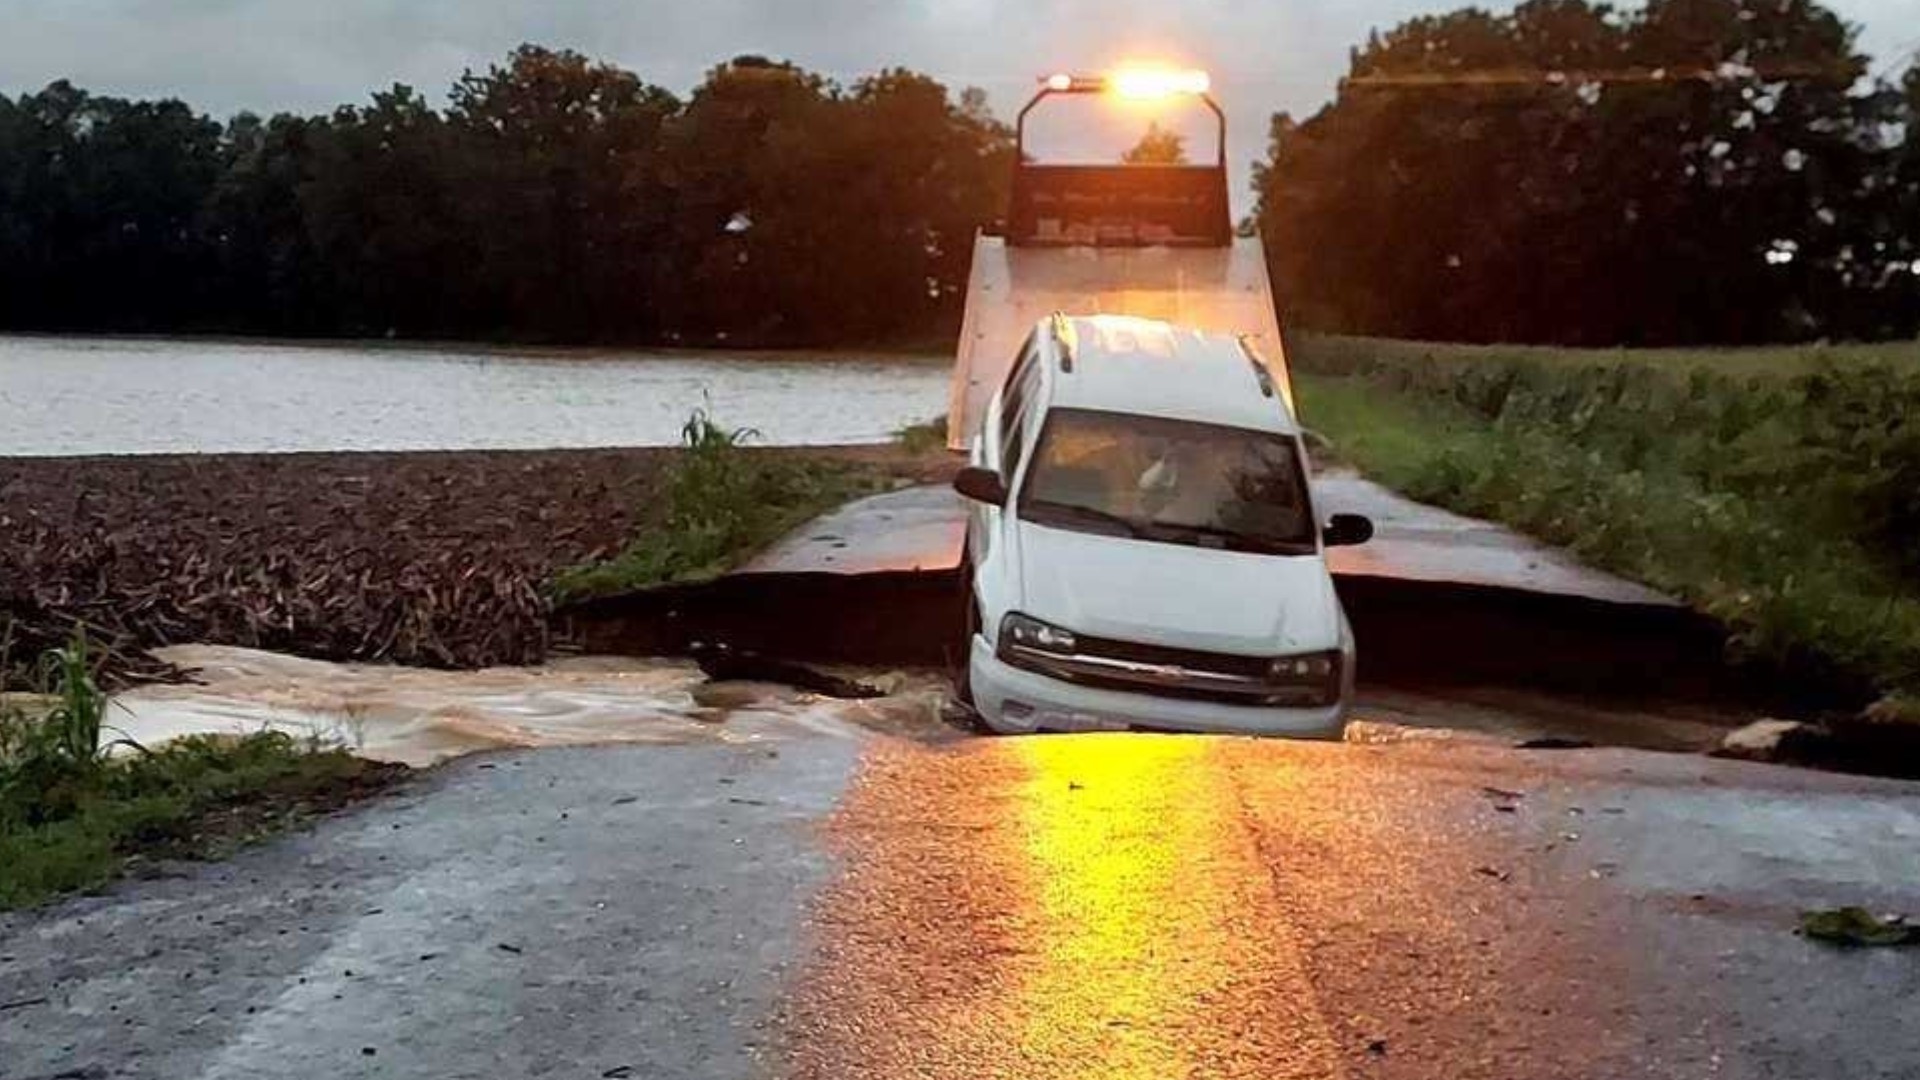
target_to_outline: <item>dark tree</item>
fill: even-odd
[[[339,331],[355,336],[452,337],[486,321],[485,294],[473,270],[480,264],[480,239],[463,213],[462,198],[472,165],[457,131],[413,89],[399,84],[364,107],[344,107],[313,127],[309,174],[299,191],[309,236],[326,270],[325,300],[337,314]]]
[[[593,63],[578,54],[523,46],[502,66],[464,76],[454,88],[449,120],[461,141],[460,208],[481,256],[476,273],[494,317],[493,333],[533,334],[554,340],[639,338],[652,334],[660,319],[653,300],[673,254],[662,241],[670,220],[667,196],[658,176],[661,127],[679,106],[671,94],[615,67]]]
[[[404,86],[321,117],[238,115],[223,126],[177,102],[98,98],[63,82],[0,104],[0,328],[796,345],[933,339],[957,328],[974,232],[1002,214],[1012,141],[980,95],[897,69],[843,86],[789,64],[748,56],[717,67],[684,103],[633,74],[574,54],[528,46],[456,84],[444,111]],[[1276,117],[1257,210],[1283,301],[1298,325],[1404,336],[1630,344],[1913,335],[1920,323],[1920,138],[1920,76],[1869,86],[1847,26],[1811,0],[1659,0],[1630,13],[1580,0],[1532,0],[1505,16],[1470,10],[1410,20],[1358,48],[1335,101],[1304,123]],[[1153,127],[1127,161],[1181,161],[1179,136]]]
[[[1533,0],[1505,16],[1470,10],[1409,21],[1357,50],[1335,101],[1303,124],[1276,117],[1270,162],[1259,172],[1260,218],[1281,292],[1301,322],[1321,327],[1414,337],[1608,344],[1763,341],[1821,336],[1877,336],[1912,323],[1911,298],[1884,287],[1898,212],[1884,205],[1890,150],[1882,141],[1885,95],[1852,89],[1866,71],[1847,27],[1830,11],[1806,0],[1658,0],[1631,14],[1577,0]]]
[[[338,325],[325,268],[311,240],[301,194],[308,181],[316,122],[284,114],[266,121],[245,112],[229,122],[222,143],[223,170],[201,219],[213,269],[211,273],[221,303],[208,310],[208,324],[214,328],[290,335],[333,333]]]
[[[1149,127],[1136,145],[1123,153],[1122,159],[1125,164],[1153,165],[1175,165],[1187,163],[1188,159],[1185,147],[1185,138],[1177,132],[1164,129],[1155,121],[1149,123]]]
[[[671,308],[682,316],[675,328],[692,340],[725,334],[784,344],[925,336],[955,327],[975,230],[1000,213],[1010,152],[1009,133],[964,99],[957,106],[939,83],[904,71],[882,73],[847,91],[789,65],[744,57],[713,71],[664,133],[664,182],[672,194],[678,290]]]
[[[197,220],[218,178],[220,128],[176,101],[137,102],[95,97],[60,81],[0,112],[0,189],[7,195],[0,209],[0,239],[7,256],[0,266],[0,318],[9,326],[39,329],[157,330],[192,324],[217,298],[209,296],[205,251],[198,241]]]

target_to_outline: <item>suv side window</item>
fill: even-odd
[[[1000,416],[1000,437],[1003,444],[1011,430],[1017,426],[1015,421],[1023,405],[1026,392],[1026,377],[1037,361],[1036,337],[1029,335],[1005,381]]]
[[[1037,339],[1030,337],[1009,377],[1001,408],[1001,444],[1000,463],[1002,479],[1011,484],[1021,463],[1024,450],[1023,442],[1025,406],[1036,388],[1039,371]]]

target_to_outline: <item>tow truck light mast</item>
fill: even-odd
[[[1211,90],[1211,77],[1204,71],[1146,67],[1125,67],[1103,75],[1077,75],[1066,73],[1056,73],[1041,80],[1046,89],[1056,93],[1110,93],[1125,100],[1144,101],[1159,100],[1177,96],[1206,96]]]
[[[1194,70],[1175,70],[1152,68],[1126,68],[1112,73],[1108,79],[1109,86],[1116,95],[1129,100],[1155,100],[1178,96],[1198,96],[1207,94],[1211,89],[1211,80],[1206,72]]]
[[[1053,73],[1038,79],[1039,89],[1018,114],[1015,123],[1016,145],[1024,160],[1028,116],[1043,102],[1057,95],[1105,95],[1138,107],[1152,109],[1158,104],[1178,97],[1200,103],[1215,116],[1218,132],[1218,146],[1214,169],[1227,169],[1225,115],[1211,93],[1213,80],[1204,70],[1148,65],[1126,65],[1104,74]]]

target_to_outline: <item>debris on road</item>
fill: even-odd
[[[856,680],[839,677],[809,666],[751,652],[733,649],[726,645],[696,643],[691,652],[694,660],[710,680],[725,682],[752,682],[782,684],[826,697],[844,700],[869,700],[886,696],[886,690]]]
[[[1481,789],[1483,795],[1487,796],[1492,803],[1492,809],[1497,812],[1510,814],[1517,813],[1520,801],[1526,797],[1525,793],[1488,786]]]
[[[1845,947],[1892,947],[1920,945],[1920,924],[1909,923],[1904,916],[1879,917],[1860,907],[1850,907],[1803,912],[1798,933],[1810,939]]]
[[[1740,760],[1775,763],[1805,760],[1825,737],[1825,732],[1812,725],[1796,721],[1769,718],[1754,722],[1729,733],[1712,756]]]
[[[1550,736],[1525,740],[1515,744],[1517,749],[1526,750],[1573,750],[1594,748],[1595,744],[1588,740],[1582,739]]]

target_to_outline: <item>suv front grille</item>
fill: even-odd
[[[1333,703],[1339,679],[1322,688],[1276,684],[1268,679],[1269,658],[1212,653],[1077,635],[1075,652],[1070,654],[1050,652],[1002,641],[1001,659],[1016,667],[1077,685],[1179,699],[1214,702],[1249,707],[1318,707]]]
[[[1078,635],[1077,641],[1080,653],[1110,659],[1183,668],[1196,671],[1264,682],[1270,658],[1198,651]]]

